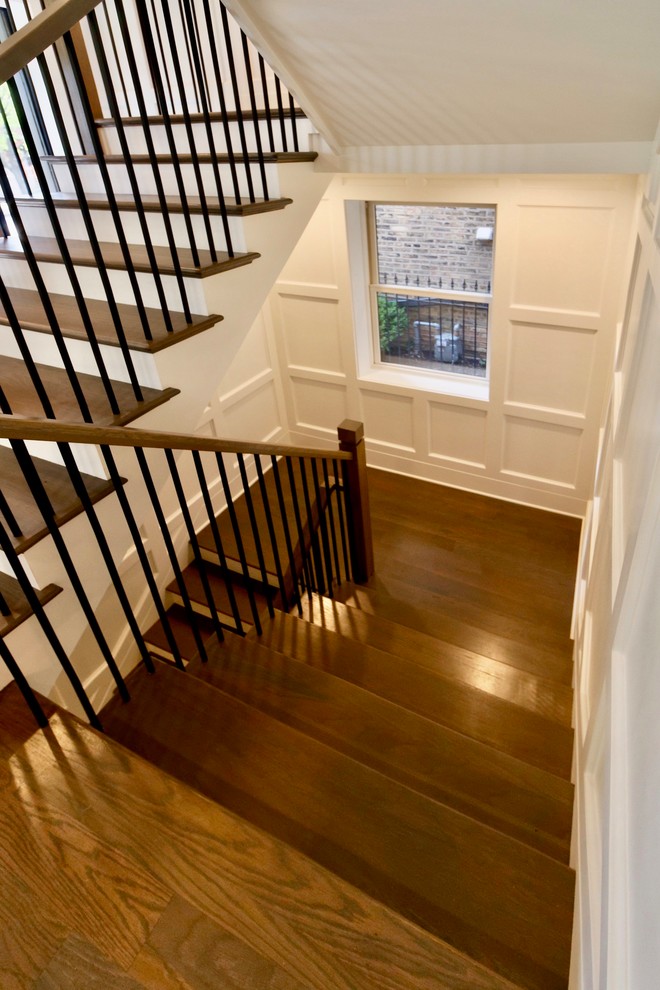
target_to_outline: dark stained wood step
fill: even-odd
[[[450,990],[517,990],[513,984],[465,956],[313,863],[310,859],[232,815],[70,716],[56,713],[47,732],[9,738],[9,752],[17,752],[10,771],[0,766],[3,806],[0,853],[3,864],[3,932],[9,970],[21,986],[32,987],[58,954],[68,933],[86,942],[150,990],[242,986],[249,990]]]
[[[189,153],[182,153],[175,156],[179,164],[189,164],[195,161],[200,164],[228,164],[232,161],[237,164],[253,163],[257,164],[261,161],[267,164],[310,163],[316,161],[318,152],[265,152],[260,156],[257,152],[245,154],[238,152],[232,155],[220,152],[213,154],[201,152],[194,157]],[[132,164],[171,164],[174,158],[171,154],[158,153],[153,160],[149,154],[134,153],[130,157]],[[120,154],[104,154],[103,161],[107,164],[126,165],[126,158]],[[74,155],[73,160],[78,164],[98,164],[98,158],[93,155]],[[64,156],[50,155],[42,157],[43,161],[54,164],[67,164],[68,159]]]
[[[321,627],[280,612],[265,627],[260,641],[272,649],[347,680],[377,695],[529,764],[570,780],[572,756],[572,733],[569,728],[466,684],[452,681],[428,668],[332,631],[332,617],[329,613],[327,624],[323,629],[324,618],[317,610],[317,619]],[[326,599],[331,610],[333,603]]]
[[[22,536],[12,536],[13,546],[19,554],[24,552],[48,535],[48,530],[31,489],[10,447],[0,446],[0,476],[2,480],[2,492],[21,530]],[[50,503],[54,511],[54,520],[60,527],[83,511],[82,506],[65,467],[60,464],[32,456],[31,460],[46,491]],[[96,503],[114,492],[114,485],[110,481],[85,474],[80,474],[92,503]]]
[[[574,881],[572,871],[546,856],[413,791],[173,667],[160,664],[156,677],[136,675],[131,679],[132,703],[107,709],[102,716],[108,734],[213,799],[307,855],[326,868],[504,976],[534,990],[558,990],[566,986],[569,965]]]
[[[238,253],[231,257],[225,252],[217,252],[215,260],[208,250],[200,250],[198,263],[194,258],[189,248],[177,248],[177,255],[182,272],[185,277],[202,278],[249,264],[260,256],[256,252]],[[62,262],[61,253],[55,238],[34,236],[30,238],[30,243],[37,261],[57,264]],[[74,264],[85,267],[97,267],[96,259],[88,241],[67,240],[67,245]],[[112,270],[125,270],[125,263],[119,243],[102,242],[100,248],[106,267]],[[151,273],[153,269],[145,245],[134,244],[129,246],[131,258],[136,271]],[[154,246],[154,251],[157,269],[163,275],[176,275],[176,270],[168,247]],[[0,258],[23,259],[24,255],[19,239],[15,235],[0,240]]]
[[[442,677],[447,678],[514,704],[567,727],[571,726],[572,710],[572,689],[555,681],[538,677],[499,661],[470,651],[410,627],[401,625],[382,615],[377,616],[353,609],[339,601],[312,595],[303,601],[303,616],[318,625],[361,643],[389,653]]]
[[[373,615],[383,617],[440,639],[544,678],[556,681],[568,687],[573,682],[572,642],[568,639],[562,649],[552,649],[542,640],[522,642],[504,637],[456,618],[453,609],[437,594],[430,590],[408,585],[402,573],[399,580],[389,576],[385,579],[376,574],[366,585],[357,586],[347,582],[334,590],[335,599]]]
[[[217,610],[220,624],[225,628],[236,631],[238,627],[233,611],[231,599],[227,584],[231,582],[239,617],[245,633],[254,627],[254,618],[251,608],[250,597],[246,588],[229,574],[225,574],[219,566],[207,561],[203,566],[203,572],[194,561],[182,571],[185,588],[195,612],[203,616],[211,617],[211,612],[203,578],[207,580],[213,601]],[[183,596],[176,578],[166,588],[170,600],[179,605],[184,606]],[[264,617],[267,613],[267,598],[256,587],[252,591],[258,614]]]
[[[229,216],[248,216],[281,210],[292,203],[292,199],[282,198],[265,200],[259,199],[238,204],[227,200],[223,205],[217,197],[207,196],[204,206],[199,197],[188,197],[184,205],[180,199],[169,196],[165,199],[167,211],[171,213],[187,213],[200,215],[206,212],[210,215],[221,216],[224,211]],[[98,193],[87,193],[84,200],[92,210],[108,211],[112,208],[107,195]],[[158,195],[143,194],[140,198],[140,204],[145,212],[162,214],[163,208]],[[65,209],[79,209],[80,203],[75,196],[65,193],[52,193],[52,198],[56,206]],[[132,195],[115,192],[114,201],[120,211],[136,211],[136,202]],[[22,207],[44,207],[43,199],[36,197],[16,197],[16,203]]]
[[[89,406],[93,422],[97,425],[123,426],[179,394],[179,390],[174,388],[158,389],[142,387],[143,400],[137,401],[132,386],[122,382],[111,382],[120,410],[118,414],[113,413],[101,381],[93,375],[78,373],[76,376]],[[0,379],[8,403],[13,413],[29,418],[44,418],[44,412],[25,364],[21,359],[0,356]],[[36,365],[39,375],[54,409],[56,418],[69,422],[83,422],[83,417],[66,372],[62,369],[45,365]]]
[[[572,784],[512,758],[312,666],[271,651],[254,638],[227,634],[223,643],[207,643],[208,663],[195,659],[188,665],[188,673],[201,679],[409,787],[566,863],[569,857],[573,794]]]
[[[28,618],[33,615],[33,611],[21,589],[19,583],[13,576],[0,572],[0,595],[10,610],[10,615],[4,615],[0,610],[0,637],[4,637]],[[42,589],[34,590],[41,604],[45,605],[59,594],[62,590],[58,585],[49,584]]]
[[[247,120],[264,120],[269,119],[280,121],[278,110],[271,110],[269,114],[264,110],[259,110],[255,113],[250,109],[242,109],[238,111],[229,111],[224,114],[218,111],[212,111],[207,115],[211,122],[236,121],[240,119]],[[122,118],[122,125],[127,126],[144,126],[144,121],[142,117],[129,116]],[[95,121],[97,127],[115,127],[115,122],[113,118],[100,118]],[[203,113],[191,113],[186,116],[193,123],[205,123],[206,117]],[[159,125],[163,123],[163,115],[151,115],[146,118],[146,123]],[[184,124],[186,120],[182,114],[170,114],[169,119],[172,124]],[[297,119],[306,119],[305,113],[299,109],[294,109],[293,116]],[[290,121],[292,114],[287,110],[284,115],[286,121]]]
[[[172,330],[168,332],[162,311],[158,309],[147,308],[146,313],[152,340],[145,339],[144,329],[136,306],[118,303],[117,307],[122,328],[130,349],[140,351],[155,352],[210,328],[223,319],[217,315],[194,315],[189,324],[182,313],[170,312]],[[37,290],[22,289],[8,286],[7,290],[21,325],[22,329],[46,333],[52,332]],[[63,337],[81,340],[88,339],[79,308],[73,296],[49,293],[49,300],[54,309]],[[108,301],[87,298],[86,305],[98,343],[120,346]],[[9,326],[9,320],[0,304],[0,324]]]
[[[34,717],[25,702],[16,683],[12,681],[0,691],[0,767],[34,735],[37,728]],[[55,706],[43,696],[38,696],[38,700],[48,717],[56,711]],[[2,781],[2,776],[0,772],[0,785]]]
[[[176,603],[167,608],[167,615],[172,635],[184,662],[188,662],[198,655],[198,644],[188,617],[187,611]],[[144,639],[151,654],[161,659],[173,661],[174,657],[169,640],[161,620],[157,620],[144,634]],[[203,643],[216,635],[213,622],[204,615],[198,613],[196,626]]]

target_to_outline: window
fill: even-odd
[[[489,305],[491,293],[496,208],[488,206],[461,206],[372,203],[370,207],[371,255],[371,297],[376,361],[381,364],[419,368],[436,372],[485,378],[487,373]]]

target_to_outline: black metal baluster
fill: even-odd
[[[24,255],[34,281],[60,356],[83,419],[88,422],[92,421],[91,413],[70,357],[47,289],[28,236],[24,226],[3,164],[0,159],[0,184],[20,241]]]
[[[252,177],[249,165],[249,154],[246,137],[244,119],[241,103],[236,69],[227,11],[223,3],[219,0],[225,41],[225,46],[229,69],[237,122],[239,133],[240,146],[246,162],[246,177],[248,188],[248,197],[250,202],[254,202],[255,197]]]
[[[229,570],[222,540],[212,503],[201,457],[199,451],[193,449],[192,456],[196,471],[202,496],[205,506],[209,523],[225,584],[236,628],[236,632],[240,635],[244,635],[243,624],[236,599],[233,583],[229,577]]]
[[[154,671],[153,663],[122,582],[119,572],[112,555],[111,549],[85,485],[72,452],[68,444],[58,442],[58,447],[77,496],[80,501],[98,545],[114,589],[145,666],[150,673]]]
[[[303,492],[303,496],[307,518],[306,527],[309,537],[311,551],[314,559],[314,571],[316,580],[314,590],[321,594],[325,594],[325,586],[323,564],[319,543],[314,524],[314,515],[310,498],[306,464],[304,459],[300,457],[299,464]]]
[[[96,263],[117,336],[118,342],[127,370],[130,383],[136,400],[142,401],[144,396],[138,379],[131,352],[127,342],[111,282],[106,268],[86,194],[63,120],[56,111],[57,101],[55,90],[46,60],[43,55],[38,59],[42,74],[43,82],[53,109],[53,113],[71,177],[87,235]],[[70,276],[88,340],[103,382],[109,380],[92,321],[89,315],[85,298],[74,272],[74,277]],[[110,403],[114,415],[120,411],[115,399],[116,408]]]
[[[344,510],[345,491],[342,481],[342,469],[340,461],[333,460],[333,468],[335,480],[335,490],[337,494],[337,501],[340,532],[344,565],[344,569],[347,580],[352,580],[352,574],[350,564],[350,556],[348,551],[347,525]]]
[[[202,556],[183,488],[172,449],[165,449],[165,455],[170,475],[179,504],[182,517],[188,533],[189,542],[193,553],[193,559],[198,569],[202,586],[207,602],[214,630],[219,640],[223,640],[224,636],[220,622],[216,605],[206,571],[206,563]]]
[[[174,100],[167,63],[164,46],[156,9],[155,0],[151,0],[151,7],[156,36],[161,55],[161,60],[169,97],[169,107],[165,99],[165,94],[162,85],[162,76],[158,73],[158,85],[152,74],[152,80],[157,101],[160,113],[163,114],[168,108],[170,113],[176,112]],[[153,69],[153,62],[149,60],[150,68]]]
[[[264,107],[266,120],[269,148],[271,152],[275,152],[275,147],[272,123],[270,103],[268,92],[268,85],[266,75],[266,66],[262,55],[258,53],[258,57],[263,96]]]
[[[70,582],[103,657],[111,673],[123,700],[129,700],[129,693],[84,588],[57,523],[54,509],[45,488],[29,454],[23,440],[11,440],[11,446],[37,506],[61,559]]]
[[[253,590],[252,579],[250,572],[242,536],[235,509],[233,497],[222,455],[219,451],[216,455],[216,460],[225,498],[227,509],[236,543],[239,560],[245,584],[248,594],[256,633],[261,636],[262,626]]]
[[[101,39],[95,12],[88,14],[88,22],[112,117],[119,142],[131,190],[132,200],[138,220],[152,276],[162,312],[166,314],[169,308],[145,211],[141,199],[141,193],[134,167],[124,125],[114,93],[113,83],[102,47]],[[121,239],[122,251],[126,264],[133,268],[134,264],[124,233],[119,211],[117,208],[115,220],[118,230],[121,229]],[[116,208],[117,204],[110,180],[106,187],[106,192]]]
[[[135,454],[160,530],[166,550],[179,590],[200,657],[204,662],[207,658],[206,650],[198,628],[197,618],[189,596],[168,527],[148,465],[143,448],[135,447]]]
[[[269,580],[264,557],[259,528],[257,521],[243,454],[237,453],[237,460],[243,488],[243,494],[253,535],[260,574],[266,594],[271,587]],[[270,616],[274,616],[274,609],[270,594],[267,594],[267,603]]]
[[[193,71],[191,50],[192,42],[189,32],[185,30],[185,18],[183,9],[182,0],[178,0],[179,13],[181,18],[182,35],[184,40],[191,80],[193,88],[195,107],[196,112],[199,113],[201,109],[201,102],[199,81]],[[177,49],[172,43],[172,36],[170,36],[170,49],[177,66],[175,72],[178,78],[179,73],[177,71],[181,63],[181,47],[180,43]],[[187,87],[179,83],[180,92],[182,101],[187,98]],[[166,23],[166,29],[169,35],[169,29]],[[166,18],[169,20],[169,13]]]
[[[336,529],[332,501],[332,497],[335,490],[335,486],[331,484],[329,476],[328,463],[325,459],[322,461],[323,481],[327,492],[326,515],[331,540],[337,584],[341,583],[341,576]]]
[[[277,110],[280,126],[280,130],[282,141],[282,150],[287,153],[288,149],[286,131],[285,117],[282,96],[282,86],[279,78],[276,74],[275,79]]]
[[[11,609],[5,597],[0,592],[0,614],[6,618],[12,615]]]
[[[10,532],[14,538],[18,538],[23,535],[21,528],[2,490],[0,488],[0,514],[4,517]]]
[[[257,108],[255,92],[248,46],[248,40],[244,32],[241,29],[241,36],[243,52],[245,72],[247,79],[250,104],[254,122],[254,128],[260,174],[262,183],[264,201],[269,199],[266,173],[260,129],[259,113]]]
[[[302,561],[302,567],[305,584],[308,594],[311,592],[315,582],[307,549],[303,523],[300,513],[298,490],[296,486],[293,464],[293,459],[288,456],[285,458],[294,514],[294,518]]]
[[[293,97],[289,92],[289,106],[293,143],[295,152],[299,152],[299,146],[297,122],[297,116],[295,104]]]
[[[48,727],[48,719],[43,709],[20,668],[14,659],[9,649],[4,640],[0,636],[0,657],[5,664],[10,674],[16,683],[25,701],[33,715],[38,725],[42,728]]]
[[[56,418],[52,405],[29,349],[13,305],[4,281],[0,277],[0,302],[8,319],[13,334],[35,390],[47,418]],[[12,412],[3,394],[2,400],[3,412]]]
[[[318,467],[317,459],[313,458],[311,462],[312,475],[317,512],[317,516],[316,520],[317,528],[321,535],[321,543],[323,550],[323,557],[327,582],[327,588],[325,593],[330,597],[333,597],[333,575],[332,560],[327,528],[326,511],[327,503],[323,496],[319,480]]]
[[[129,501],[124,490],[124,482],[119,473],[111,449],[105,445],[101,445],[100,450],[112,482],[138,557],[161,623],[176,666],[181,669],[185,667],[153,574],[147,553],[144,548],[142,535],[136,521]]]
[[[102,4],[104,12],[107,29],[110,40],[111,49],[113,54],[117,74],[119,78],[126,106],[126,115],[131,116],[131,107],[128,93],[125,82],[123,69],[120,61],[108,5],[107,0],[102,0]]]
[[[302,613],[302,605],[299,590],[299,577],[291,535],[287,510],[279,472],[279,466],[277,456],[271,455],[271,468],[275,484],[283,531],[292,581],[292,593],[300,615]]]
[[[4,553],[11,569],[31,610],[39,622],[53,652],[65,673],[91,725],[97,729],[102,731],[102,725],[69,658],[63,648],[53,626],[46,613],[24,570],[10,538],[2,526],[0,526],[0,548]]]
[[[182,100],[182,114],[188,145],[190,151],[200,204],[202,218],[212,261],[216,262],[218,257],[213,236],[208,205],[206,198],[191,116],[185,99],[186,93],[185,86],[178,59],[174,57],[173,62],[176,80]],[[169,45],[173,54],[177,51],[177,42],[169,10],[168,4],[166,2],[162,8]],[[227,244],[227,251],[231,258],[234,254],[230,240]]]
[[[217,51],[219,46],[216,42],[210,3],[204,2],[203,7],[207,31],[209,37],[212,66],[215,79],[222,120],[223,131],[236,203],[240,205],[241,199],[236,163],[227,108],[222,80],[222,73]],[[250,168],[250,163],[248,157],[244,155],[244,166],[247,178]]]
[[[224,235],[230,254],[232,240],[222,182],[218,164],[208,101],[202,86],[204,76],[201,56],[195,35],[195,26],[191,15],[189,2],[186,0],[186,14],[188,18],[188,29],[192,36],[191,43],[192,54],[195,72],[200,76],[201,97],[202,105],[201,111],[211,159],[211,163],[221,215]]]
[[[122,0],[116,0],[118,16],[125,52],[135,89],[141,123],[155,184],[161,212],[174,269],[174,273],[183,310],[187,323],[192,321],[186,286],[178,253],[177,240],[173,229],[154,142],[148,120],[147,110],[140,78],[140,72],[135,57]],[[186,227],[191,243],[194,243],[194,234],[185,193],[181,201],[186,223]],[[163,313],[167,332],[174,331],[169,306]],[[183,187],[183,178],[180,185]]]
[[[273,520],[269,497],[266,486],[261,463],[261,459],[259,455],[255,455],[255,461],[258,478],[258,483],[264,509],[267,528],[272,548],[275,570],[281,597],[282,605],[285,611],[289,611],[288,593],[286,588],[280,559],[279,548]]]

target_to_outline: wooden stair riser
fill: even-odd
[[[28,234],[32,237],[52,237],[52,227],[44,205],[35,201],[29,205],[21,205],[21,214]],[[79,210],[58,206],[57,211],[59,223],[67,241],[85,241],[87,237],[86,225]],[[118,243],[118,235],[114,220],[110,212],[105,209],[95,209],[93,213],[94,227],[99,241],[103,243]],[[128,244],[143,244],[144,240],[140,219],[135,211],[121,210],[121,224]],[[168,248],[168,235],[162,212],[150,211],[145,215],[152,244]],[[244,226],[245,218],[230,216],[228,220],[233,250],[241,254],[247,251],[247,236]],[[175,242],[179,248],[190,246],[185,217],[179,213],[169,212],[168,216],[174,235]],[[215,214],[210,221],[216,249],[221,252],[227,251],[222,218]],[[203,247],[208,243],[203,216],[191,215],[190,221],[197,244]]]
[[[77,169],[85,191],[91,193],[106,193],[98,163],[77,163]],[[145,162],[136,162],[133,167],[141,192],[153,195],[158,193],[158,186],[154,176],[154,166]],[[128,194],[132,192],[131,180],[124,163],[110,161],[109,166],[113,189],[117,193]],[[165,163],[158,166],[159,177],[166,195],[176,197],[179,193],[176,171],[172,164]],[[265,164],[267,194],[271,198],[277,198],[281,195],[277,163]],[[210,164],[200,164],[202,186],[208,195],[218,196],[215,168]],[[75,189],[69,166],[63,162],[56,162],[53,167],[60,187],[63,191]],[[233,199],[234,191],[231,166],[223,163],[218,165],[222,190],[228,199]],[[253,196],[263,198],[265,194],[258,164],[250,163],[249,168]],[[179,167],[187,190],[197,189],[197,179],[193,164],[183,162]],[[239,193],[244,198],[249,199],[250,191],[245,166],[239,164],[236,169]]]
[[[148,149],[142,125],[138,123],[125,123],[124,129],[129,149],[132,153],[146,153]],[[114,124],[99,127],[99,132],[104,149],[107,153],[120,153],[122,149]],[[151,122],[149,128],[157,153],[169,153],[169,147],[164,126],[156,122]],[[298,143],[301,151],[309,151],[309,136],[314,133],[314,126],[304,118],[297,118]],[[203,154],[209,151],[206,127],[203,123],[195,122],[193,126],[193,140],[198,153]],[[177,122],[172,127],[176,149],[184,155],[190,151],[185,125]],[[212,125],[214,150],[221,153],[226,151],[224,126],[215,120]],[[243,151],[238,121],[229,121],[229,129],[232,149],[236,152]],[[250,122],[245,125],[246,149],[248,153],[258,152],[254,123]],[[263,148],[268,148],[268,128],[266,120],[260,120],[258,126]],[[288,149],[294,151],[294,145],[290,124],[286,124]],[[273,126],[278,148],[282,146],[279,131],[279,122],[274,121]]]

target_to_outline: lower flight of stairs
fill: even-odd
[[[572,811],[570,689],[560,682],[509,666],[379,615],[377,592],[347,587],[341,593],[351,605],[313,595],[305,604],[302,616],[280,612],[264,620],[263,636],[226,634],[222,643],[212,636],[205,644],[208,663],[191,657],[185,672],[163,661],[152,676],[140,669],[130,678],[131,703],[113,700],[101,715],[107,735],[376,901],[424,932],[443,951],[460,953],[462,980],[438,971],[431,982],[417,982],[400,974],[398,983],[358,979],[350,986],[508,987],[554,990],[567,987],[575,880],[568,863]],[[344,910],[335,908],[338,932],[346,921]]]

